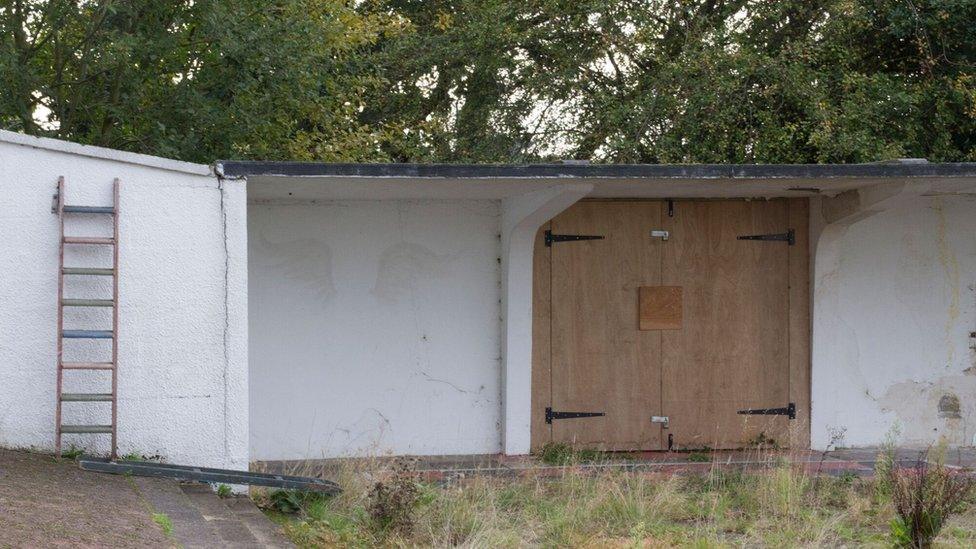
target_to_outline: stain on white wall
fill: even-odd
[[[815,281],[812,389],[812,446],[819,449],[831,445],[852,447],[882,444],[890,436],[900,445],[922,447],[942,440],[951,445],[976,445],[976,273],[976,197],[968,196],[921,197],[909,206],[883,212],[856,223],[841,231],[825,230],[820,245],[836,246],[837,255],[826,262],[818,258]]]
[[[420,201],[416,200],[251,203],[248,207],[249,256],[251,456],[253,460],[308,459],[348,455],[497,453],[501,450],[500,266],[500,202],[489,200]]]
[[[112,205],[112,179],[120,178],[119,384],[118,439],[120,454],[158,455],[170,462],[239,468],[247,465],[246,206],[244,182],[220,182],[203,166],[2,132],[0,139],[0,295],[0,445],[53,451],[55,426],[58,217],[50,211],[59,175],[67,179],[66,203],[82,205]],[[110,403],[65,403],[64,424],[108,424]],[[110,387],[108,372],[66,371],[64,392],[106,392]],[[65,259],[67,266],[111,266],[111,251],[105,247],[68,246]],[[64,328],[109,329],[111,324],[110,310],[67,309]],[[112,220],[93,216],[71,216],[66,223],[66,234],[80,236],[110,236]],[[66,341],[64,358],[78,360],[109,360],[109,341]],[[105,297],[111,294],[110,281],[67,276],[65,297]],[[108,452],[108,435],[66,435],[62,443],[97,453]]]

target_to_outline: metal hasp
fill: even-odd
[[[570,419],[605,416],[605,412],[565,412],[553,411],[551,407],[547,407],[545,410],[545,419],[547,424],[551,424],[555,419]]]
[[[790,229],[785,233],[754,235],[745,235],[736,237],[740,240],[775,241],[786,241],[790,246],[795,245],[795,233],[794,229]]]
[[[123,460],[117,461],[101,458],[81,457],[78,462],[81,469],[89,471],[123,475],[130,475],[190,481],[213,483],[253,485],[295,490],[312,491],[333,494],[341,493],[341,488],[334,482],[316,478],[211,468]]]
[[[554,234],[548,230],[545,233],[545,247],[551,247],[552,243],[557,242],[586,241],[584,240],[601,240],[605,238],[604,236],[594,235],[578,235]]]
[[[796,419],[796,408],[795,403],[790,402],[787,407],[779,408],[766,408],[739,410],[737,413],[741,415],[787,415],[790,420]]]

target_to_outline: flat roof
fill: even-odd
[[[887,162],[852,164],[596,164],[572,162],[537,164],[431,164],[405,163],[344,163],[244,161],[231,161],[223,160],[215,162],[215,171],[220,176],[230,178],[256,176],[367,178],[521,179],[525,178],[596,179],[788,179],[861,178],[976,177],[976,163],[932,163],[918,159],[902,159]]]

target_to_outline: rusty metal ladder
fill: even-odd
[[[111,434],[111,459],[117,459],[117,407],[118,327],[119,233],[119,178],[113,181],[114,204],[110,206],[81,206],[65,204],[65,177],[59,177],[56,205],[60,228],[57,328],[57,385],[55,450],[57,457],[61,455],[63,434]],[[112,330],[64,330],[64,307],[112,307]],[[111,402],[111,420],[110,424],[88,425],[62,425],[62,404],[74,402]],[[64,339],[112,339],[111,360],[106,362],[64,362],[63,357]],[[111,391],[107,393],[63,393],[63,375],[66,370],[111,370]],[[112,276],[112,299],[77,299],[64,297],[65,276]],[[113,236],[109,238],[65,236],[65,214],[98,215],[111,215],[113,219]],[[65,245],[113,246],[113,263],[111,267],[68,267],[64,265]]]

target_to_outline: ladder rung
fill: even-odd
[[[65,434],[74,433],[112,433],[112,425],[62,425],[60,429],[61,433]]]
[[[114,368],[114,363],[110,362],[63,362],[61,365],[62,369],[87,370],[110,370]]]
[[[90,206],[68,205],[64,205],[62,211],[66,213],[79,213],[102,214],[114,214],[115,211],[114,207],[108,206],[105,207],[101,206]]]
[[[110,268],[91,268],[69,267],[64,267],[62,270],[63,274],[70,275],[85,275],[106,276],[110,276],[114,275],[114,269]]]
[[[114,306],[114,301],[110,299],[72,299],[66,298],[61,300],[64,306],[83,307],[110,307]]]
[[[73,237],[65,236],[63,240],[65,244],[81,244],[104,245],[110,245],[114,244],[114,239],[110,237]]]
[[[63,393],[60,398],[64,402],[91,402],[112,401],[112,393]]]
[[[62,338],[75,339],[110,339],[114,336],[111,330],[62,330]]]

